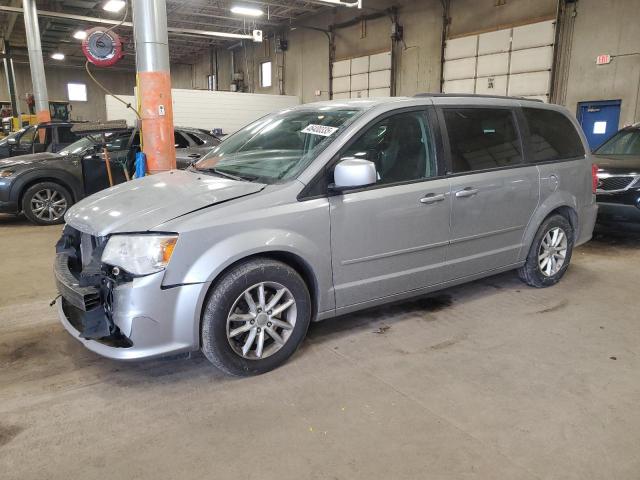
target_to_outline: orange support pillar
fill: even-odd
[[[176,158],[173,119],[166,11],[166,0],[133,0],[133,18],[136,55],[137,81],[142,133],[143,150],[147,158],[147,167],[150,174],[158,173],[176,168]]]

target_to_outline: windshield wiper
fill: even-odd
[[[248,177],[243,177],[238,175],[234,175],[220,170],[216,168],[209,168],[201,169],[193,167],[198,171],[203,171],[212,173],[225,178],[231,179],[237,181],[254,181],[257,177],[252,178]]]

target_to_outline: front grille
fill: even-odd
[[[600,177],[598,180],[598,184],[597,189],[600,191],[608,192],[625,190],[636,180],[636,176],[610,176],[606,177]]]

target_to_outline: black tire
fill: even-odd
[[[562,215],[556,214],[547,218],[541,225],[531,245],[525,264],[518,270],[518,274],[521,280],[532,287],[543,288],[555,285],[564,275],[569,266],[574,244],[574,234],[573,229],[569,221]],[[563,263],[557,272],[551,275],[545,274],[542,270],[539,259],[542,243],[548,233],[557,228],[560,228],[566,236],[566,250]]]
[[[201,350],[210,362],[225,373],[236,376],[249,376],[265,373],[285,363],[297,349],[306,335],[311,317],[311,305],[309,291],[305,282],[296,270],[281,262],[267,258],[255,258],[239,264],[228,271],[214,284],[206,299],[201,321]],[[250,332],[244,333],[236,339],[227,339],[227,319],[232,309],[245,291],[263,282],[273,282],[285,287],[295,302],[295,322],[284,344],[274,353],[264,358],[246,358],[230,344],[234,341],[237,349],[246,341]],[[264,337],[273,342],[272,338],[263,333]],[[248,355],[255,354],[255,350],[251,350]]]
[[[26,217],[32,222],[39,225],[52,225],[59,224],[64,222],[64,215],[68,209],[73,203],[73,199],[68,190],[61,185],[57,183],[49,181],[34,184],[25,191],[22,197],[22,210]],[[49,194],[57,201],[65,200],[64,207],[61,211],[58,207],[54,210],[38,211],[36,205],[40,205],[39,199]],[[50,192],[45,194],[42,192]]]

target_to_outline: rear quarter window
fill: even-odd
[[[581,157],[586,154],[580,137],[571,121],[563,114],[557,111],[532,108],[522,108],[523,113],[529,128],[529,154],[526,160],[532,163],[536,163]]]

